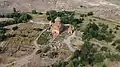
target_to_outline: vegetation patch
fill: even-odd
[[[75,12],[69,11],[64,11],[58,12],[54,10],[50,10],[52,11],[47,11],[46,15],[48,15],[47,19],[50,21],[54,22],[55,18],[57,17],[61,17],[62,22],[65,24],[71,24],[75,26],[77,26],[77,24],[82,23],[83,19],[77,19],[73,16],[75,16]]]
[[[110,32],[108,30],[108,25],[102,24],[98,25],[94,23],[91,23],[87,24],[87,25],[84,31],[83,35],[82,39],[83,37],[83,40],[87,39],[90,40],[91,38],[95,38],[101,41],[102,40],[104,40],[108,42],[111,42],[115,36]]]
[[[27,13],[23,13],[16,12],[12,13],[9,13],[4,15],[0,15],[0,18],[13,18],[15,20],[12,20],[12,24],[19,23],[26,22],[31,19],[32,19],[32,16]]]
[[[108,48],[103,46],[101,49],[101,51],[108,51]]]
[[[37,14],[42,15],[44,13],[40,12],[36,11],[37,10],[32,10],[32,14]]]
[[[50,33],[48,32],[46,32],[42,34],[38,39],[37,43],[41,45],[45,45],[49,42],[50,38]]]

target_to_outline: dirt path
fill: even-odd
[[[51,24],[48,22],[43,21],[37,22],[31,20],[29,23],[41,24],[44,24],[42,25],[47,24]]]
[[[65,43],[68,47],[70,51],[75,52],[75,49],[72,47],[71,42],[70,40],[77,35],[75,35],[76,33],[75,31],[73,34],[66,39],[64,39],[63,43]]]

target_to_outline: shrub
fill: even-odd
[[[2,46],[1,48],[0,46],[0,52],[4,51],[3,50]]]
[[[42,48],[42,52],[45,53],[49,51],[50,50],[50,46],[46,46]]]
[[[68,67],[75,67],[74,63],[72,62],[74,61],[70,61],[68,65]]]
[[[86,17],[88,15],[84,14],[80,14],[80,17]]]
[[[107,67],[104,63],[102,67]]]
[[[116,51],[117,49],[120,53],[120,46],[119,44],[116,48]]]
[[[69,63],[67,62],[62,61],[59,61],[55,62],[55,63],[50,66],[52,67],[67,67],[65,66]]]
[[[11,29],[14,31],[18,29],[18,26],[16,26]]]
[[[115,35],[117,32],[118,31],[114,31]]]
[[[98,63],[102,62],[107,58],[100,53],[94,55],[94,61],[93,59],[94,63]]]
[[[103,46],[101,49],[101,51],[108,51],[108,48]]]
[[[43,51],[41,50],[39,50],[35,53],[38,54],[39,54]]]
[[[6,34],[7,39],[8,38],[17,36],[14,34]]]
[[[48,57],[53,58],[54,58],[59,54],[57,52],[53,51],[51,53],[50,51]]]
[[[27,22],[27,21],[32,19],[32,16],[28,14],[24,13],[18,18],[16,16],[15,21],[16,19],[17,23]]]
[[[116,46],[116,43],[113,43],[110,45],[115,46]]]
[[[0,33],[0,41],[2,41],[7,37],[3,34],[5,33]]]
[[[112,34],[113,32],[113,30],[111,29],[109,29],[109,33]]]
[[[20,13],[16,12],[14,13],[9,13],[4,15],[4,17],[9,18],[13,18],[14,20],[15,21],[11,20],[10,22],[14,23],[12,24],[18,23],[27,22],[27,21],[32,19],[32,16],[26,13]],[[8,23],[6,24],[9,25]],[[6,21],[8,22],[10,21]]]
[[[46,15],[50,15],[51,14],[56,13],[56,10],[49,10],[51,11],[47,11],[46,14]]]
[[[80,51],[78,50],[76,50],[73,54],[71,59],[78,57],[80,55]]]
[[[14,13],[17,12],[16,8],[13,8],[13,11]]]
[[[111,42],[115,36],[108,31],[107,28],[108,30],[108,25],[106,25],[102,24],[98,25],[94,23],[91,23],[87,24],[87,25],[85,29],[82,37],[84,41],[85,40],[87,39],[90,40],[92,38],[97,38],[95,39],[102,41],[100,40],[104,40],[108,42]]]
[[[120,61],[120,55],[116,54],[111,54],[109,57],[111,61]]]
[[[87,15],[90,16],[95,14],[92,12],[88,12]]]
[[[0,41],[2,41],[6,38],[5,34],[6,30],[2,27],[0,27]]]
[[[33,30],[38,31],[42,31],[43,29],[38,28],[34,28]]]
[[[119,43],[120,45],[120,39],[118,39],[113,43]]]
[[[115,36],[111,34],[111,35],[106,36],[105,39],[106,42],[112,42],[112,41]]]
[[[44,14],[42,12],[38,12],[39,16],[40,15]]]
[[[119,27],[116,26],[115,29],[118,30],[119,30]]]
[[[96,19],[93,19],[93,21],[96,21]]]
[[[81,5],[80,5],[81,8],[85,6]]]
[[[47,42],[48,44],[49,38],[49,33],[47,32],[45,33],[43,33],[38,39],[37,43],[41,45],[46,45]]]
[[[22,34],[24,35],[20,35],[23,37],[28,37],[28,35]]]
[[[94,20],[90,19],[88,20],[91,22]]]
[[[32,10],[32,14],[37,14],[36,10]]]

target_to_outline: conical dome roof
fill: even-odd
[[[61,22],[60,16],[59,18],[58,16],[55,20],[55,22]]]

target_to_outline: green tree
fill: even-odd
[[[68,65],[68,67],[75,67],[73,61],[70,61]]]
[[[120,53],[120,46],[119,44],[116,48],[116,51],[117,49]]]
[[[19,17],[18,19],[18,17],[13,17],[15,23],[20,23],[20,21],[18,22]]]
[[[104,63],[102,67],[107,67]]]
[[[32,14],[37,14],[36,10],[32,10]]]
[[[54,10],[49,10],[51,11],[47,11],[46,14],[47,15],[53,14],[57,12]]]
[[[16,26],[11,29],[14,31],[18,29],[18,26]]]
[[[95,14],[92,12],[88,12],[87,15],[90,16]]]
[[[104,46],[99,50],[104,51],[108,51],[108,48]]]

